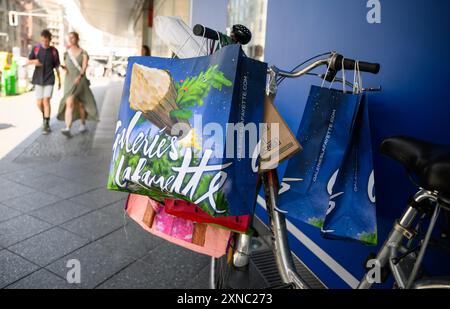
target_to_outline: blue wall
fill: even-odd
[[[412,0],[382,1],[382,24],[368,24],[366,18],[366,1],[356,0],[278,0],[269,2],[266,49],[266,61],[283,68],[290,68],[313,55],[326,51],[336,50],[350,58],[379,62],[382,66],[381,73],[376,76],[364,75],[365,86],[383,85],[383,92],[374,96],[371,101],[371,121],[375,154],[377,205],[380,239],[384,239],[395,218],[400,215],[409,196],[414,191],[400,166],[378,154],[378,146],[384,138],[398,134],[405,134],[450,145],[450,95],[449,91],[450,49],[450,20],[447,15],[450,10],[450,2],[445,0],[428,1]],[[323,240],[314,229],[295,223],[299,228],[357,278],[362,274],[361,264],[367,254],[375,249],[335,241]],[[309,77],[302,80],[288,81],[280,90],[278,98],[280,110],[292,128],[298,127],[307,98],[309,86],[317,81]],[[306,259],[310,267],[331,287],[345,287],[343,283],[323,267],[314,255]],[[301,247],[296,247],[303,259],[311,255]]]
[[[378,148],[383,138],[398,134],[405,134],[450,145],[450,94],[448,88],[450,84],[450,40],[450,20],[447,15],[450,10],[450,1],[444,0],[427,1],[421,0],[382,1],[382,24],[368,24],[366,20],[367,9],[365,0],[269,0],[265,60],[282,68],[291,68],[309,57],[327,51],[336,50],[347,57],[382,63],[381,73],[376,76],[364,75],[364,86],[383,86],[383,92],[371,98],[371,121],[375,154],[377,205],[379,224],[379,239],[383,240],[394,221],[402,212],[410,194],[414,192],[414,188],[408,181],[401,167],[390,160],[379,155]],[[347,287],[363,275],[362,264],[368,253],[377,249],[338,241],[324,240],[316,229],[294,222],[310,241],[318,246],[320,250],[311,250],[311,245],[307,246],[292,237],[293,249],[321,279],[328,287]],[[297,129],[302,116],[310,85],[320,83],[315,79],[307,77],[298,80],[286,81],[279,92],[277,105],[291,127]],[[214,1],[194,0],[194,20],[224,30],[226,21],[223,0],[219,1],[219,9]],[[427,262],[443,268],[449,263],[435,263],[442,259],[442,255],[433,251]],[[202,13],[195,12],[195,2],[202,3]],[[343,272],[340,266],[350,274],[350,279]],[[260,208],[258,214],[264,215]]]
[[[227,22],[227,10],[228,0],[192,0],[192,16],[191,20],[193,26],[197,24],[202,24],[208,27],[225,33]]]

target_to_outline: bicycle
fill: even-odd
[[[417,279],[423,259],[441,210],[450,211],[450,147],[429,143],[412,138],[400,136],[386,139],[381,146],[381,152],[400,163],[406,168],[411,179],[420,189],[410,200],[408,207],[400,219],[396,221],[393,228],[384,244],[375,258],[379,267],[392,273],[397,288],[433,289],[450,289],[450,278],[442,278],[434,277]],[[414,246],[413,241],[417,236],[421,224],[420,219],[429,218],[430,222],[424,238],[418,245]],[[357,288],[366,289],[372,287],[371,277],[367,273]],[[417,225],[413,224],[419,219]],[[406,240],[407,244],[403,245]]]
[[[419,174],[419,182],[422,188],[413,198],[404,215],[395,224],[387,240],[374,259],[376,265],[382,269],[386,280],[388,272],[393,274],[396,286],[400,288],[450,288],[450,281],[437,278],[433,279],[417,280],[417,275],[438,216],[441,208],[450,211],[450,176],[443,175],[450,175],[450,150],[442,146],[438,146],[400,137],[388,139],[382,144],[382,152],[401,162],[414,173]],[[287,237],[286,217],[277,209],[277,196],[279,188],[277,170],[273,169],[260,174],[260,183],[264,187],[266,207],[269,219],[272,247],[279,274],[284,284],[281,288],[291,288],[306,289],[310,287],[296,270]],[[267,99],[274,104],[279,84],[286,78],[296,78],[306,75],[313,75],[329,82],[341,82],[352,88],[352,84],[336,77],[337,73],[343,69],[348,70],[353,70],[357,62],[360,71],[376,74],[380,71],[380,65],[375,63],[363,62],[348,59],[335,52],[319,55],[304,62],[291,71],[285,71],[273,66],[268,70],[269,80]],[[239,278],[247,275],[242,270],[248,269],[252,236],[245,234],[236,234],[228,255],[219,259],[211,259],[210,285],[213,289],[230,288],[229,280],[233,276]],[[412,248],[413,238],[418,235],[413,230],[413,223],[419,217],[430,213],[430,204],[424,201],[435,202],[429,228],[421,245]],[[194,28],[194,34],[214,41],[221,40],[219,32],[197,24]],[[248,29],[244,30],[240,27],[233,27],[232,42],[244,45],[250,41],[251,34]],[[372,287],[370,268],[367,272],[357,288],[364,289]],[[402,269],[405,260],[413,264],[411,273],[407,278]],[[310,73],[319,66],[327,66],[327,74]],[[420,249],[419,253],[416,258],[411,258],[411,254]],[[407,246],[401,246],[405,239],[409,239]],[[309,64],[313,60],[323,56],[328,56]],[[376,91],[381,89],[363,89],[363,91]],[[439,170],[429,175],[427,170]]]

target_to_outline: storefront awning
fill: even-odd
[[[133,35],[137,14],[142,11],[145,0],[94,0],[96,1],[88,0],[77,0],[80,11],[88,22],[93,26],[105,32],[119,36],[128,36]]]

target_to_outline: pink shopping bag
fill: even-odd
[[[230,237],[232,232],[226,230],[200,223],[173,216],[167,213],[164,206],[148,197],[134,194],[130,194],[126,204],[126,210],[129,216],[143,228],[152,234],[175,244],[196,252],[217,258],[222,257],[226,253]]]

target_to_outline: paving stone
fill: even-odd
[[[56,134],[52,134],[47,136],[39,136],[34,143],[28,146],[14,161],[16,163],[24,163],[30,161],[39,161],[43,164],[59,161],[66,157],[83,155],[92,145],[93,135],[92,133],[84,134],[80,134],[73,132],[73,138],[69,139],[56,132],[63,128],[63,123],[54,123],[52,127]]]
[[[11,161],[0,160],[0,249],[0,287],[16,288],[92,288],[107,282],[120,282],[118,274],[125,274],[124,270],[139,258],[143,258],[134,268],[137,274],[124,282],[124,286],[182,287],[189,286],[184,275],[178,275],[178,266],[175,261],[158,272],[161,262],[148,265],[150,251],[163,260],[167,260],[166,254],[180,254],[185,265],[181,265],[181,272],[190,263],[197,265],[185,275],[191,277],[190,284],[195,285],[192,278],[203,275],[204,259],[198,260],[176,250],[165,249],[166,242],[147,233],[124,214],[123,210],[127,194],[105,190],[111,158],[111,150],[120,95],[123,83],[107,85],[109,95],[103,94],[104,90],[94,90],[100,107],[105,106],[101,113],[102,122],[98,125],[89,122],[90,133],[83,135],[77,135],[69,141],[56,132],[65,124],[61,122],[52,122],[54,133],[49,136],[35,136],[18,151],[6,159]],[[74,258],[81,260],[82,282],[81,286],[68,285],[65,279],[68,270],[67,261]],[[94,137],[105,149],[92,149]],[[102,95],[108,100],[103,106]],[[142,280],[143,284],[133,284],[137,280]],[[46,269],[38,269],[45,264]],[[162,250],[161,254],[154,250]]]
[[[19,211],[9,207],[0,204],[0,222],[3,222],[16,217],[20,215],[21,213]]]
[[[130,222],[130,224],[112,233],[97,241],[99,243],[113,250],[118,250],[137,259],[144,257],[148,252],[162,244],[165,241],[149,233],[133,222]]]
[[[142,261],[150,265],[158,265],[158,269],[155,273],[159,274],[161,279],[165,276],[169,276],[170,278],[169,282],[175,287],[187,287],[187,282],[191,279],[210,263],[210,257],[191,251],[167,242],[164,242],[162,245],[152,250]],[[162,264],[161,261],[165,261]]]
[[[60,276],[65,278],[68,270],[66,266],[68,260],[75,259],[79,261],[81,266],[81,288],[94,288],[133,262],[132,258],[119,252],[114,250],[112,251],[97,243],[92,243],[74,252],[46,267],[47,269]]]
[[[101,209],[102,211],[111,215],[115,217],[119,217],[122,218],[125,216],[127,219],[128,217],[125,210],[126,200],[127,199],[123,199]]]
[[[88,175],[84,175],[84,176],[71,179],[74,182],[82,184],[88,186],[93,189],[105,189],[107,184],[108,174],[107,170],[103,170],[102,172],[92,173]]]
[[[0,223],[0,246],[7,247],[19,242],[32,236],[39,233],[51,228],[50,224],[27,215],[21,215],[21,216],[14,218],[4,222]]]
[[[155,274],[155,267],[147,264],[140,261],[137,261],[132,264],[111,278],[107,280],[98,287],[100,289],[166,289],[173,288],[169,282],[168,278],[166,277],[163,278],[157,274]]]
[[[50,166],[51,168],[48,169],[48,173],[57,176],[62,177],[68,180],[72,181],[76,178],[85,177],[93,175],[97,172],[98,166],[97,162],[90,162],[89,160],[83,157],[78,159],[71,158],[70,161],[62,161]],[[80,162],[74,162],[74,160],[78,160]]]
[[[151,251],[146,257],[134,263],[103,283],[99,288],[108,289],[128,289],[132,288],[147,289],[188,289],[193,278],[203,269],[209,265],[210,258],[187,250],[168,243],[164,243]]]
[[[54,228],[30,238],[11,247],[9,247],[9,250],[40,266],[45,266],[87,244],[89,240],[79,237],[79,236],[59,228]]]
[[[91,240],[95,240],[104,236],[124,226],[127,223],[121,218],[114,217],[108,214],[101,211],[95,211],[82,216],[71,221],[65,223],[60,226],[65,229],[83,237]]]
[[[93,209],[97,209],[113,203],[119,200],[123,200],[127,195],[126,193],[117,192],[108,190],[105,188],[100,188],[89,192],[75,197],[70,200],[84,205],[89,207]]]
[[[59,171],[64,174],[66,173],[64,172],[72,172],[79,169],[82,164],[83,161],[79,160],[79,158],[70,156],[71,157],[64,157],[57,161],[37,166],[36,169],[40,170],[46,173],[51,174],[56,176],[60,176],[58,172]]]
[[[44,289],[48,290],[53,289],[76,289],[78,288],[76,284],[70,284],[65,280],[61,278],[47,270],[41,269],[7,287],[7,289]]]
[[[8,161],[5,159],[4,159],[0,161],[0,174],[2,177],[6,174],[14,172],[18,172],[24,169],[27,169],[27,166],[21,164],[17,164],[13,162]]]
[[[38,190],[42,190],[60,185],[61,185],[65,183],[70,183],[69,181],[64,178],[49,174],[47,175],[36,178],[28,180],[25,184],[30,187]]]
[[[18,280],[24,277],[38,269],[39,267],[27,261],[21,257],[12,253],[12,252],[3,249],[0,253],[0,288],[3,288],[8,285],[13,283]]]
[[[25,184],[29,181],[46,175],[48,174],[35,168],[31,168],[27,167],[28,168],[23,168],[17,171],[13,171],[6,174],[1,177],[18,183]]]
[[[202,269],[193,279],[193,280],[189,282],[187,286],[191,289],[210,289],[210,265],[208,265]]]
[[[0,182],[0,202],[2,202],[34,192],[36,192],[36,190],[24,185],[2,179]]]
[[[63,200],[54,204],[41,208],[30,213],[30,215],[52,224],[55,225],[59,225],[68,221],[72,220],[85,214],[92,211],[92,210],[86,207],[68,200]]]
[[[54,186],[44,189],[47,192],[58,197],[66,199],[85,193],[93,189],[93,187],[88,185],[76,183],[77,182],[66,182],[60,185]]]
[[[7,200],[2,202],[9,207],[16,209],[25,213],[27,213],[46,206],[54,203],[62,199],[56,196],[43,192],[31,192],[33,193],[25,194],[22,196]]]

